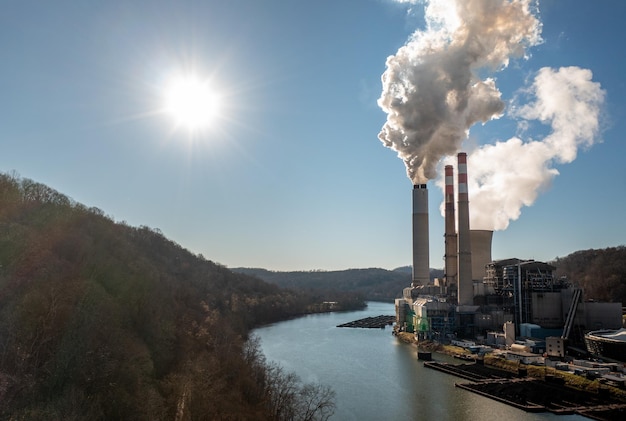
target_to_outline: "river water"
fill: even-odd
[[[337,325],[366,317],[395,314],[394,303],[369,302],[366,310],[312,315],[259,328],[255,332],[261,340],[261,347],[267,359],[278,363],[288,371],[296,373],[302,381],[328,384],[336,393],[336,412],[331,419],[339,421],[360,420],[469,420],[491,421],[534,420],[568,421],[588,419],[577,415],[557,416],[550,413],[531,414],[456,387],[453,383],[466,381],[426,367],[416,358],[416,349],[412,346],[401,343],[391,334],[391,328],[380,329],[336,328]],[[434,354],[434,359],[442,361],[455,361],[450,357]]]

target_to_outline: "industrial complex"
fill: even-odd
[[[394,330],[416,333],[418,340],[429,339],[443,342],[465,340],[485,345],[510,349],[521,348],[548,357],[563,357],[570,353],[586,353],[610,361],[626,362],[626,331],[622,330],[622,303],[587,302],[582,290],[569,280],[555,277],[556,268],[548,263],[528,259],[514,258],[493,261],[491,253],[492,231],[472,230],[470,226],[469,201],[467,182],[467,154],[458,153],[457,186],[458,196],[455,202],[454,168],[450,165],[445,167],[445,257],[444,276],[431,282],[429,262],[428,191],[426,183],[415,185],[413,189],[413,225],[412,282],[395,302],[396,317]]]

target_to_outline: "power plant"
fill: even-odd
[[[467,155],[461,152],[457,156],[457,187],[458,195],[455,209],[454,184],[454,168],[450,165],[445,166],[444,215],[444,239],[445,247],[443,279],[431,279],[429,263],[428,191],[426,183],[413,186],[412,219],[413,270],[411,285],[403,290],[402,298],[396,299],[396,330],[414,332],[419,339],[454,340],[465,339],[480,340],[487,345],[511,345],[516,338],[531,338],[543,344],[543,353],[564,354],[568,340],[583,344],[583,331],[605,329],[619,329],[622,325],[621,303],[585,303],[581,289],[573,287],[568,280],[556,278],[555,267],[543,262],[515,258],[492,261],[492,230],[472,230],[470,226]],[[584,338],[589,342],[600,343],[598,334],[592,338]]]

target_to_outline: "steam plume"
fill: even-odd
[[[505,105],[493,79],[477,77],[480,69],[495,71],[500,70],[508,65],[510,58],[524,56],[526,48],[540,42],[540,23],[531,10],[532,0],[429,0],[425,12],[427,30],[415,32],[404,46],[393,56],[388,57],[382,78],[383,92],[377,104],[387,113],[387,120],[378,136],[384,145],[396,151],[405,164],[408,176],[415,185],[436,177],[436,164],[446,155],[452,155],[458,150],[470,126],[479,121],[486,122],[502,115]]]
[[[535,17],[534,0],[394,0],[403,3],[425,3],[426,31],[416,31],[394,56],[388,57],[382,79],[383,91],[378,103],[387,114],[387,120],[378,136],[384,145],[396,151],[405,164],[408,176],[415,185],[437,177],[436,168],[442,163],[451,164],[471,126],[479,121],[485,122],[503,116],[505,105],[493,78],[481,78],[477,75],[501,70],[507,66],[511,58],[524,56],[527,48],[540,43],[541,22]],[[522,206],[530,206],[558,174],[555,165],[573,161],[581,147],[589,147],[599,141],[599,120],[605,94],[598,83],[592,81],[592,71],[575,67],[557,69],[543,68],[537,73],[531,86],[523,92],[526,103],[514,104],[507,114],[518,121],[520,133],[509,140],[481,146],[468,154],[471,227],[475,229],[502,230],[519,217]],[[524,138],[524,130],[536,122],[549,126],[550,132],[543,138]],[[442,176],[437,183],[444,189]]]
[[[599,125],[600,113],[605,94],[598,83],[592,81],[592,72],[578,67],[567,67],[558,69],[542,68],[538,73],[528,93],[535,97],[534,101],[512,110],[512,116],[520,118],[522,128],[534,119],[551,126],[551,131],[544,139],[524,141],[517,136],[506,141],[480,147],[468,156],[468,170],[472,177],[469,181],[471,226],[476,229],[502,230],[507,228],[510,221],[519,218],[522,206],[531,206],[540,192],[546,189],[559,171],[552,166],[556,163],[568,163],[574,160],[580,147],[588,147],[599,141]]]

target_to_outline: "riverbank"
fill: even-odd
[[[461,347],[450,345],[446,345],[436,342],[437,341],[423,340],[418,342],[413,333],[399,332],[394,331],[393,334],[402,342],[416,347],[421,352],[427,352],[444,354],[452,356],[465,356],[469,357],[474,356],[469,351]]]
[[[623,420],[626,415],[626,396],[623,390],[602,385],[596,381],[585,379],[580,376],[559,372],[551,368],[520,365],[494,356],[488,356],[471,363],[455,364],[436,362],[423,362],[424,366],[470,381],[472,383],[455,383],[455,386],[506,404],[528,412],[550,412],[558,415],[575,414],[602,421]],[[403,332],[394,332],[399,341],[415,347],[420,352],[430,352],[458,356],[467,356],[469,352],[459,347],[444,345],[431,341],[417,341],[414,335]]]

